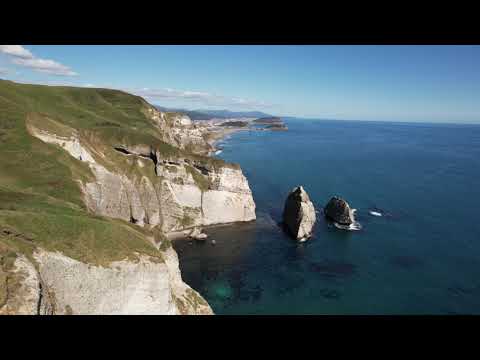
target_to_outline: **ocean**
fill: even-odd
[[[240,131],[223,140],[220,158],[240,164],[250,184],[256,205],[257,220],[251,223],[217,227],[205,230],[209,237],[206,243],[184,240],[173,243],[179,255],[182,278],[207,300],[216,314],[480,314],[480,221],[477,213],[480,200],[480,126],[472,125],[287,119],[288,131]],[[303,185],[317,210],[321,210],[333,195],[342,196],[354,209],[362,230],[348,231],[331,227],[318,212],[313,237],[303,244],[292,240],[279,225],[285,200],[289,192],[297,185]]]

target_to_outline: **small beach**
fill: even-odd
[[[222,150],[219,146],[220,144],[234,134],[241,131],[256,131],[250,128],[245,128],[239,127],[235,128],[215,126],[208,130],[208,142],[213,149],[209,155],[211,156],[216,155],[216,152]]]

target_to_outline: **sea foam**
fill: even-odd
[[[334,222],[334,226],[340,229],[345,230],[352,231],[356,231],[361,230],[362,227],[360,223],[356,221],[355,221],[351,224],[347,225],[339,224],[336,222]],[[356,211],[356,209],[352,209],[352,215],[354,215]]]

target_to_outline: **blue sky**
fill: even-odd
[[[480,123],[480,46],[199,46],[57,46],[1,45],[0,50],[0,77],[22,82],[117,88],[141,95],[154,104],[192,109],[202,108],[240,110],[259,110],[278,115],[335,119],[366,120]]]

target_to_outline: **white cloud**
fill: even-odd
[[[193,103],[197,105],[216,106],[225,106],[241,108],[268,108],[274,106],[261,101],[251,100],[238,97],[231,97],[213,94],[207,92],[186,90],[186,91],[164,88],[155,89],[147,88],[136,89],[122,88],[121,90],[135,94],[143,97],[150,101],[157,101],[172,100]],[[14,64],[40,72],[54,75],[69,76],[78,75],[68,67],[60,63],[53,60],[39,58],[35,56],[27,49],[20,45],[0,45],[0,53],[7,55]],[[95,87],[91,84],[85,84],[79,86],[90,87]],[[5,74],[5,72],[0,69],[0,74]]]
[[[0,52],[16,57],[27,59],[29,58],[33,58],[33,56],[31,52],[20,45],[0,45]]]
[[[27,59],[19,58],[15,58],[11,60],[15,64],[29,68],[30,68],[36,71],[47,73],[55,75],[73,76],[77,74],[71,70],[66,66],[52,60],[43,59],[37,58]]]
[[[189,109],[188,103],[192,106],[222,107],[240,110],[257,110],[279,108],[280,105],[265,103],[267,102],[246,99],[238,97],[231,97],[220,95],[211,94],[207,92],[197,91],[184,91],[167,88],[151,89],[153,88],[131,88],[114,86],[107,84],[79,83],[69,79],[56,80],[45,80],[34,83],[47,85],[60,86],[78,86],[88,88],[96,88],[115,89],[140,96],[152,103],[158,102],[158,104],[168,106],[165,102],[170,101],[181,102],[183,105],[171,105],[174,106],[184,106]],[[28,83],[32,83],[31,81],[16,80],[17,82]]]
[[[21,66],[26,67],[39,72],[46,73],[54,75],[67,76],[73,76],[78,75],[68,67],[57,62],[53,60],[47,59],[43,59],[35,57],[29,50],[20,45],[0,45],[0,52],[1,52],[11,57],[11,61],[15,64]]]
[[[0,68],[0,75],[6,75],[10,72],[8,70],[4,68]]]
[[[251,100],[235,97],[230,97],[221,95],[211,94],[207,92],[174,90],[169,88],[160,89],[141,88],[143,89],[125,89],[125,91],[144,97],[149,100],[179,100],[196,103],[204,105],[225,106],[231,106],[248,108],[257,107],[270,107],[273,106],[261,101]]]

